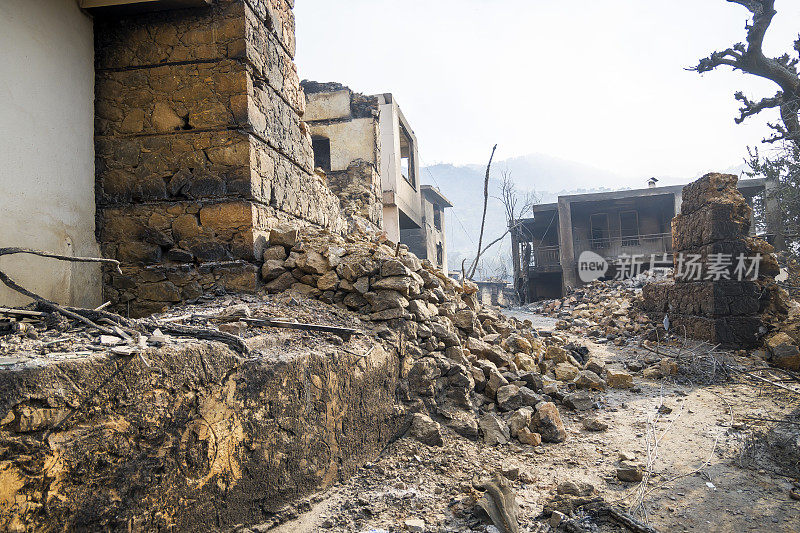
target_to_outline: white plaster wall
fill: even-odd
[[[395,101],[393,101],[389,103],[383,103],[379,106],[380,114],[380,128],[381,152],[380,156],[381,166],[381,178],[383,191],[394,191],[396,204],[412,221],[421,226],[422,220],[419,186],[415,189],[403,178],[401,168],[400,127],[401,113]],[[415,174],[419,183],[419,161],[416,138],[413,138],[414,152]]]
[[[383,205],[383,217],[384,223],[383,228],[389,240],[396,243],[400,241],[399,212],[396,205],[392,206]]]
[[[309,129],[312,136],[322,136],[330,139],[331,161],[331,171],[342,171],[347,169],[351,162],[358,158],[376,165],[376,158],[375,147],[377,142],[374,121],[371,117],[329,124],[308,124]]]
[[[93,122],[94,110],[93,30],[91,20],[79,10],[74,0],[0,0],[0,214],[0,246],[31,247],[68,255],[98,256],[99,252],[94,233],[95,197]],[[91,305],[100,303],[100,269],[94,264],[74,264],[30,256],[0,258],[0,268],[24,286],[56,301],[78,305]],[[9,305],[25,303],[26,299],[0,286],[0,304]]]
[[[351,97],[351,91],[344,89],[339,91],[331,92],[306,93],[306,105],[303,120],[307,121],[326,120],[332,119],[347,118],[351,115],[350,103]]]

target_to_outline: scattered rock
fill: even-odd
[[[556,493],[560,495],[568,495],[581,497],[590,495],[594,493],[595,489],[593,485],[586,482],[565,481],[557,485]]]
[[[554,369],[554,373],[557,380],[565,382],[573,381],[579,374],[580,370],[576,367],[569,363],[558,363]]]
[[[632,375],[624,371],[611,369],[606,369],[606,382],[609,387],[614,388],[621,388],[625,389],[633,387],[633,380]]]
[[[583,427],[588,431],[597,432],[604,431],[608,429],[609,425],[597,418],[585,418],[582,423]]]
[[[780,332],[769,337],[766,342],[767,347],[771,356],[771,362],[778,367],[790,370],[800,370],[800,350],[788,334]]]
[[[532,432],[528,427],[520,428],[517,434],[517,438],[521,443],[526,444],[533,446],[538,446],[542,443],[542,439],[541,434],[536,432]]]
[[[483,434],[485,444],[492,446],[499,444],[506,444],[510,438],[510,432],[508,426],[501,419],[490,413],[486,413],[478,419],[478,424]]]
[[[421,413],[414,413],[411,425],[411,434],[419,441],[430,446],[443,446],[443,440],[439,424],[426,415]]]
[[[584,370],[579,372],[578,376],[573,381],[577,388],[596,390],[602,391],[606,389],[606,382],[596,374],[590,370]]]
[[[643,478],[643,469],[640,464],[632,461],[621,461],[618,466],[616,473],[619,480],[627,482],[640,482]]]
[[[556,443],[563,442],[567,436],[565,428],[557,408],[552,402],[543,402],[537,406],[532,422],[533,429],[537,430],[541,435],[543,441]]]
[[[594,396],[589,392],[585,390],[581,390],[564,396],[563,400],[563,404],[577,411],[585,411],[591,409],[595,403]]]

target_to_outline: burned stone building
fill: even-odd
[[[385,229],[392,241],[406,240],[412,248],[439,265],[447,264],[441,209],[450,205],[440,193],[421,194],[415,136],[390,94],[369,97],[309,86],[308,103],[294,66],[294,19],[290,0],[82,0],[78,2],[50,0],[37,5],[15,2],[14,17],[1,23],[6,36],[17,37],[28,51],[28,62],[16,61],[0,67],[5,78],[30,81],[31,91],[18,91],[0,107],[17,137],[4,144],[10,171],[1,178],[7,187],[29,181],[33,194],[4,196],[4,246],[25,245],[67,255],[102,256],[121,261],[122,273],[84,264],[56,264],[37,258],[4,258],[3,265],[13,278],[56,302],[94,306],[109,299],[120,312],[139,317],[208,293],[259,289],[258,268],[270,229],[287,222],[343,233],[354,227]],[[3,303],[23,303],[25,298],[3,287]],[[44,127],[52,114],[71,126],[63,130]],[[34,35],[20,34],[20,27],[40,27]],[[323,125],[332,144],[318,142]],[[437,231],[413,232],[429,226]]]
[[[578,275],[578,259],[583,252],[590,251],[607,260],[612,265],[604,280],[614,276],[613,263],[621,257],[641,256],[643,269],[648,268],[654,255],[667,264],[672,263],[673,239],[671,226],[673,217],[681,212],[682,185],[657,187],[652,179],[647,189],[563,195],[554,203],[535,205],[533,217],[522,220],[518,228],[512,232],[512,248],[516,289],[523,301],[530,301],[561,297],[567,289],[582,285]],[[747,179],[738,181],[738,188],[751,206],[758,204],[763,216],[761,232],[780,249],[780,221],[774,200],[765,192],[774,185],[764,179]],[[756,224],[751,224],[751,233],[758,229]]]
[[[306,97],[306,112],[304,119],[312,135],[315,165],[329,176],[330,185],[341,197],[346,213],[357,212],[385,231],[390,240],[408,245],[409,249],[419,257],[430,261],[439,268],[446,269],[447,261],[444,219],[444,209],[453,206],[436,187],[420,184],[418,145],[417,139],[392,93],[368,96],[358,93],[339,83],[321,83],[304,80],[302,84]]]

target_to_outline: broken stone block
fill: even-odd
[[[335,291],[339,283],[339,279],[335,271],[331,270],[326,273],[320,277],[317,281],[317,288],[323,291],[329,291],[333,290]]]
[[[531,431],[528,427],[524,427],[519,430],[517,434],[517,438],[521,443],[526,444],[533,446],[539,446],[542,441],[542,436],[538,433]]]
[[[458,311],[453,318],[453,322],[455,326],[465,331],[470,332],[474,331],[477,321],[474,311],[465,308],[464,310]]]
[[[588,389],[601,391],[606,389],[606,382],[593,372],[589,370],[584,370],[579,372],[578,376],[572,381],[579,389]]]
[[[235,335],[240,336],[245,332],[247,328],[247,324],[244,322],[238,321],[220,324],[218,327],[220,331],[231,334]]]
[[[590,418],[583,419],[582,425],[587,431],[598,432],[607,430],[609,426],[608,424],[595,417]]]
[[[510,431],[512,437],[516,437],[519,431],[523,428],[529,428],[531,423],[534,412],[533,407],[523,407],[512,413],[508,420],[508,424]]]
[[[271,246],[265,249],[263,255],[263,260],[266,261],[270,260],[285,261],[287,257],[286,249],[283,246],[277,245],[275,246]]]
[[[633,379],[632,375],[624,371],[613,369],[606,369],[606,382],[609,387],[614,388],[623,388],[625,389],[633,387]]]
[[[434,397],[437,378],[441,376],[440,370],[435,360],[429,356],[416,361],[408,375],[408,381],[410,390],[422,396]]]
[[[266,291],[273,293],[278,293],[283,292],[289,289],[296,281],[293,275],[289,272],[285,272],[279,276],[275,279],[265,285]]]
[[[411,319],[412,315],[402,308],[394,308],[392,309],[388,309],[372,313],[369,315],[369,319],[373,321],[378,321],[398,319]]]
[[[474,441],[478,439],[479,435],[478,424],[474,418],[458,418],[448,422],[446,425],[458,434],[466,438]]]
[[[310,298],[315,298],[319,297],[323,293],[317,287],[313,286],[303,283],[293,283],[290,288],[295,291],[304,296]]]
[[[301,255],[296,261],[296,266],[304,272],[312,274],[322,275],[326,273],[330,270],[330,265],[327,259],[318,252],[312,250]]]
[[[381,277],[404,276],[410,276],[410,271],[399,259],[388,259],[381,264],[380,273]]]
[[[605,363],[591,356],[584,366],[585,369],[593,372],[599,376],[602,375],[605,368]]]
[[[292,248],[297,242],[299,232],[297,228],[283,227],[270,229],[269,240],[270,244],[282,246],[288,248]]]
[[[484,444],[492,446],[502,444],[506,444],[510,438],[510,432],[508,427],[501,419],[490,413],[486,413],[478,419],[478,424],[483,434]]]
[[[585,411],[591,409],[595,403],[594,396],[586,390],[580,390],[566,395],[563,399],[563,404],[577,411]]]
[[[364,294],[369,291],[370,286],[369,285],[369,277],[363,276],[358,278],[354,283],[353,281],[353,286],[354,290],[361,294]]]
[[[471,366],[467,358],[465,357],[463,349],[457,346],[453,346],[445,348],[445,356],[449,359],[469,369]],[[411,305],[409,305],[409,310],[411,310]]]
[[[500,374],[500,373],[495,367],[489,367],[484,372],[486,376],[486,383],[484,393],[488,398],[494,399],[500,388],[509,385],[508,380]]]
[[[514,359],[514,363],[517,365],[518,369],[529,372],[538,372],[539,368],[534,358],[529,355],[522,353],[516,353]]]
[[[525,338],[520,335],[512,335],[503,341],[503,348],[509,352],[516,353],[531,354],[532,350],[531,343]]]
[[[446,346],[456,346],[460,344],[457,334],[452,329],[441,323],[434,322],[430,325],[434,336]]]
[[[543,441],[556,443],[563,442],[567,436],[565,428],[557,408],[552,402],[543,402],[537,406],[532,422],[533,429],[540,433]]]
[[[579,374],[579,369],[571,364],[566,362],[557,364],[554,369],[554,373],[557,380],[565,382],[569,382],[574,380]]]
[[[269,282],[276,279],[287,271],[284,265],[284,260],[270,259],[264,262],[261,269],[261,276],[264,281]]]
[[[549,346],[545,352],[544,357],[545,360],[553,360],[557,364],[567,362],[567,352],[563,348],[556,346]]]
[[[369,303],[373,312],[377,312],[389,309],[396,309],[408,307],[410,305],[408,300],[399,293],[395,291],[385,290],[377,290],[379,291],[365,293],[364,297]]]
[[[622,481],[629,482],[640,482],[643,478],[643,469],[641,465],[633,461],[624,460],[619,463],[616,472],[617,478]]]
[[[393,277],[385,277],[371,284],[373,289],[383,289],[397,291],[407,298],[410,294],[411,278],[406,276],[397,276]]]
[[[526,406],[533,407],[544,399],[526,387],[519,387],[515,385],[507,385],[498,389],[496,396],[498,406],[501,410],[508,411],[516,410]]]
[[[592,495],[596,490],[592,484],[585,482],[577,482],[569,480],[558,484],[556,490],[557,494],[575,496],[579,497]]]
[[[410,430],[413,437],[421,442],[430,446],[443,446],[443,440],[439,424],[426,415],[421,413],[415,413],[413,416]]]
[[[792,370],[800,370],[800,350],[797,345],[790,336],[783,332],[779,332],[767,338],[766,343],[773,364],[781,368]]]

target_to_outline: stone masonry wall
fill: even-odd
[[[339,197],[342,207],[343,213],[349,218],[356,216],[363,218],[376,228],[383,228],[382,190],[380,175],[374,165],[362,160],[354,160],[345,172],[330,172],[327,176],[327,182],[330,189]]]
[[[212,6],[96,20],[96,118],[97,232],[103,254],[123,262],[123,275],[107,272],[104,277],[106,295],[119,309],[137,316],[161,310],[175,302],[189,300],[214,289],[257,290],[257,267],[269,228],[283,222],[323,227],[339,233],[345,228],[338,197],[330,191],[322,177],[314,173],[310,135],[301,119],[306,105],[294,64],[294,22],[291,4],[286,0],[220,0]]]
[[[675,281],[649,284],[643,288],[643,301],[646,310],[659,314],[667,313],[673,328],[680,332],[685,328],[688,336],[727,346],[754,346],[765,331],[764,313],[775,310],[779,291],[773,280],[778,268],[771,245],[748,236],[752,211],[736,186],[738,178],[734,175],[711,173],[683,188],[681,213],[672,220],[673,249],[675,256]],[[761,254],[757,279],[751,274],[740,279],[736,269],[740,253],[746,258]],[[730,261],[719,276],[709,276],[709,267],[716,258],[728,257]],[[703,267],[700,279],[686,263],[691,256],[696,256]],[[745,265],[750,266],[749,258]]]

